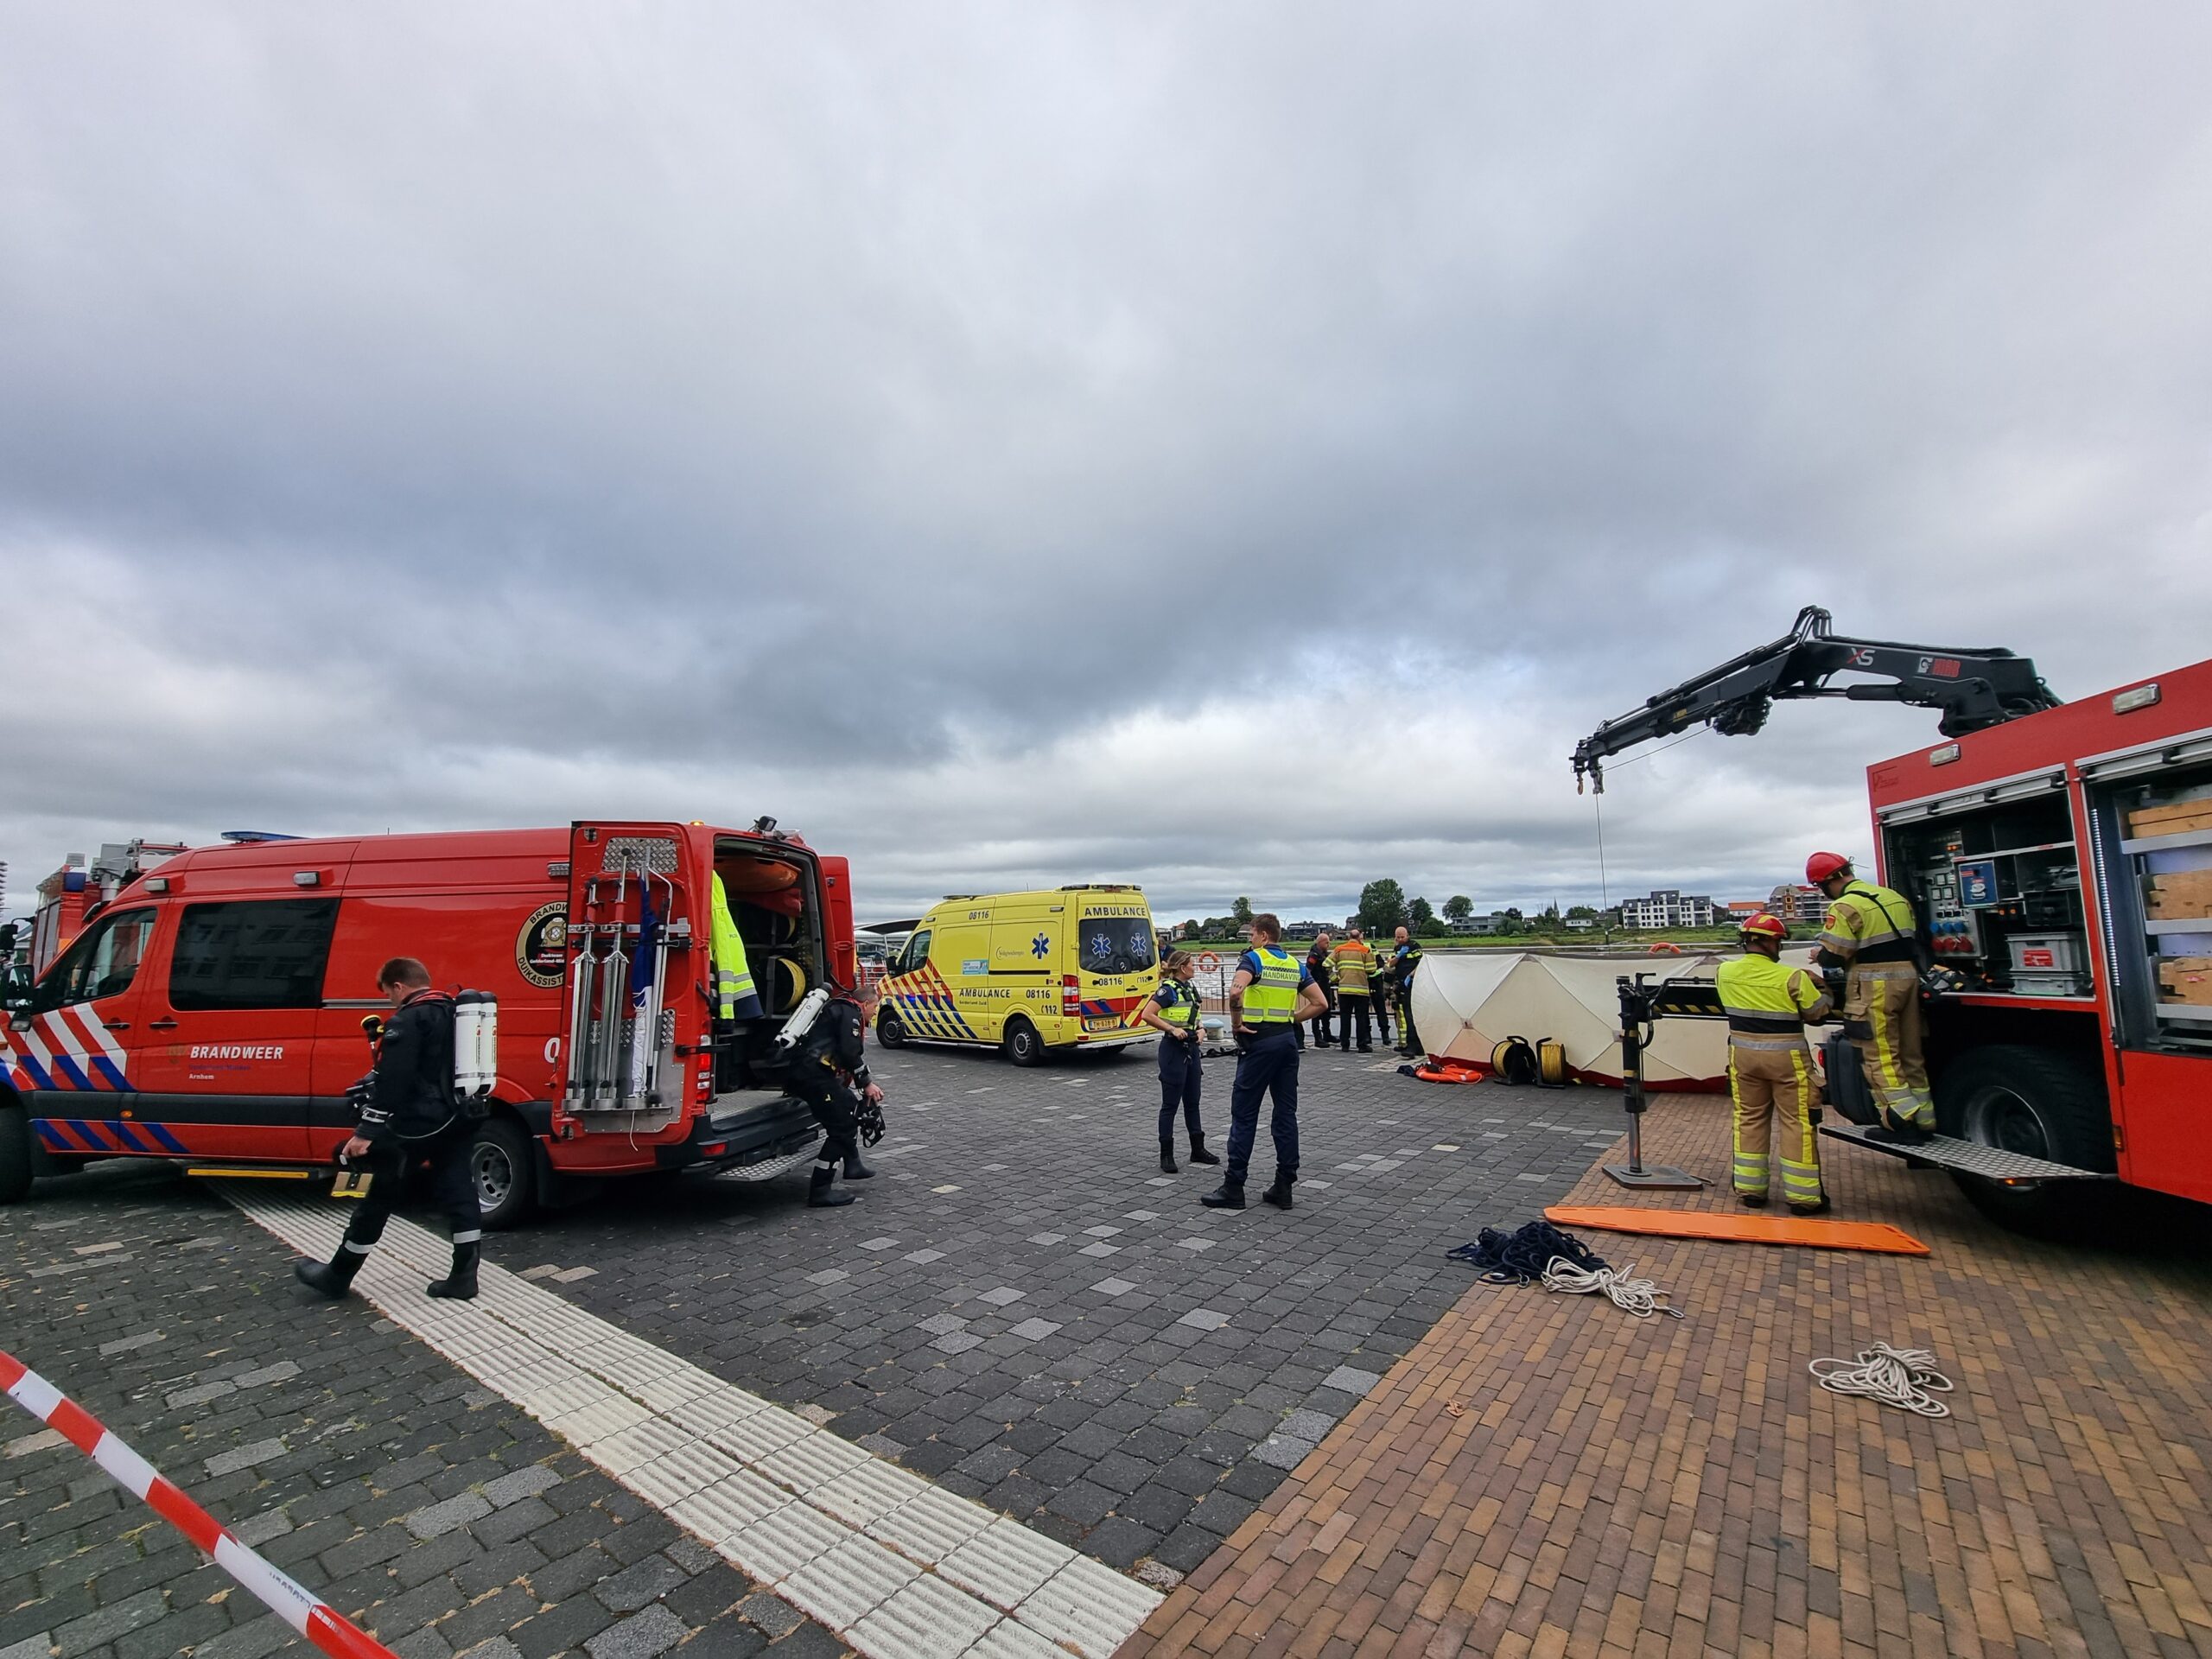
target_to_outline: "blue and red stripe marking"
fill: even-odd
[[[134,1153],[148,1155],[190,1155],[188,1147],[165,1126],[148,1122],[99,1121],[52,1118],[34,1118],[32,1128],[49,1150],[64,1153]]]

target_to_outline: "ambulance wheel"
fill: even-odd
[[[475,1185],[483,1227],[497,1230],[517,1224],[531,1211],[533,1201],[533,1174],[531,1146],[523,1131],[509,1120],[494,1116],[479,1127],[469,1153],[471,1178]]]
[[[0,1107],[0,1205],[21,1202],[29,1193],[33,1175],[33,1141],[27,1115],[18,1107]]]
[[[879,1014],[876,1025],[877,1039],[888,1050],[904,1047],[908,1042],[908,1035],[902,1023],[893,1010],[887,1006]]]
[[[1007,1058],[1018,1066],[1029,1067],[1043,1064],[1047,1051],[1040,1035],[1033,1025],[1025,1019],[1017,1017],[1008,1022],[1004,1033],[1003,1046]]]

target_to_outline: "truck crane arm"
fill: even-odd
[[[1603,761],[1640,744],[1707,723],[1725,735],[1750,735],[1762,729],[1774,701],[1821,697],[1901,702],[1940,709],[1939,730],[1946,736],[1960,735],[2060,705],[2028,659],[2004,648],[1952,649],[1834,635],[1828,611],[1807,606],[1788,634],[1650,697],[1642,708],[1605,723],[1578,745],[1572,758],[1580,793],[1586,777],[1604,791]],[[1829,685],[1829,679],[1843,671],[1870,675],[1885,683]]]

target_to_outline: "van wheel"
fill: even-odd
[[[0,1108],[0,1205],[22,1202],[29,1193],[33,1175],[33,1145],[29,1117],[20,1108]]]
[[[533,1209],[534,1188],[532,1156],[528,1137],[511,1120],[494,1116],[479,1126],[469,1152],[471,1178],[475,1185],[482,1224],[486,1230],[501,1230],[520,1223]]]
[[[1002,1043],[1007,1055],[1017,1066],[1031,1067],[1041,1064],[1046,1057],[1046,1050],[1039,1033],[1027,1020],[1017,1017],[1007,1025]]]
[[[908,1035],[901,1021],[893,1009],[887,1006],[879,1014],[876,1024],[877,1039],[886,1049],[896,1049],[907,1046]]]

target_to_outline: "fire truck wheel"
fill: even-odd
[[[1006,1054],[1016,1065],[1027,1067],[1040,1065],[1046,1058],[1046,1050],[1040,1035],[1028,1020],[1018,1016],[1007,1023],[1004,1033],[1003,1044]]]
[[[906,1045],[908,1037],[903,1024],[892,1008],[887,1006],[879,1012],[876,1026],[877,1039],[887,1049],[897,1049]]]
[[[2101,1078],[2076,1058],[2059,1052],[2019,1045],[1993,1045],[1965,1053],[1943,1073],[1937,1088],[1938,1129],[1961,1139],[2081,1168],[2108,1172],[2114,1167],[2110,1112]],[[1979,1211],[2004,1226],[2037,1233],[2063,1233],[2094,1203],[2101,1184],[2073,1180],[2014,1185],[1961,1175],[1959,1185]]]
[[[497,1230],[511,1226],[523,1219],[532,1207],[533,1186],[531,1148],[526,1136],[517,1126],[504,1118],[488,1118],[478,1129],[470,1151],[471,1173],[475,1184],[484,1227]]]
[[[21,1202],[29,1192],[33,1176],[33,1141],[28,1116],[19,1106],[0,1106],[0,1205]]]

